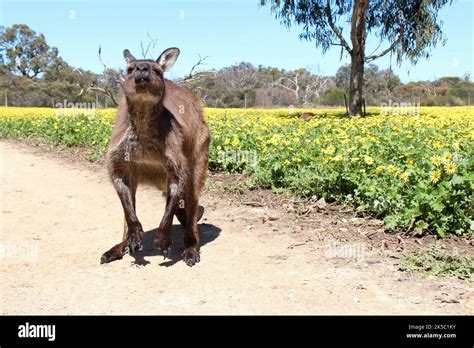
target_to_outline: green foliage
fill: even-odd
[[[400,262],[399,267],[400,271],[415,272],[423,272],[429,275],[440,276],[452,276],[461,279],[472,280],[474,272],[474,264],[473,259],[469,256],[461,256],[448,252],[440,242],[436,244],[432,244],[428,247],[426,252],[420,253],[415,253],[403,254],[398,257]]]
[[[113,120],[111,117],[103,117],[98,115],[93,112],[80,112],[69,115],[54,115],[54,109],[35,109],[38,110],[49,110],[49,116],[45,117],[40,117],[36,115],[29,117],[28,112],[26,107],[24,116],[0,117],[0,137],[9,138],[40,138],[51,144],[58,145],[91,147],[101,154],[106,153],[108,141],[110,137]],[[92,154],[89,160],[95,160]]]
[[[300,26],[302,30],[300,38],[313,42],[325,52],[335,43],[341,44],[345,49],[349,50],[348,44],[342,37],[341,31],[350,31],[351,35],[356,33],[346,29],[351,24],[357,24],[353,17],[363,14],[364,26],[364,32],[374,34],[382,42],[387,40],[387,45],[391,44],[399,62],[405,57],[415,63],[420,57],[428,58],[430,49],[443,41],[441,26],[437,15],[439,10],[453,1],[447,0],[416,0],[412,1],[380,0],[367,1],[364,8],[364,1],[359,2],[349,1],[303,0],[260,0],[261,5],[271,4],[271,10],[282,23],[289,27],[293,25]]]
[[[474,169],[474,133],[470,132],[473,119],[473,108],[435,108],[422,110],[420,117],[394,115],[348,119],[334,117],[337,112],[313,111],[317,114],[313,120],[306,122],[290,118],[289,114],[271,118],[266,113],[278,114],[278,110],[272,111],[253,111],[253,117],[245,117],[240,110],[227,111],[228,115],[208,118],[213,136],[210,157],[210,170],[250,172],[256,183],[265,188],[284,188],[302,196],[321,196],[330,201],[338,201],[351,204],[360,212],[385,219],[386,227],[390,229],[412,229],[418,234],[431,233],[442,237],[448,233],[463,234],[474,234],[472,224],[474,213],[473,207]],[[255,150],[258,156],[257,166],[253,166],[231,156],[234,160],[226,160],[229,152],[247,153]]]
[[[6,59],[5,64],[12,73],[17,73],[28,78],[34,78],[45,71],[58,57],[58,49],[49,47],[43,34],[37,34],[25,24],[15,24],[10,27],[5,28],[0,35],[0,50]]]
[[[448,234],[474,234],[474,131],[474,108],[421,108],[419,117],[397,115],[343,118],[344,110],[284,109],[263,110],[225,109],[205,109],[205,115],[212,134],[208,169],[215,171],[250,173],[253,183],[233,187],[228,185],[227,190],[239,192],[255,185],[276,190],[287,190],[304,197],[316,196],[353,205],[359,212],[383,218],[388,229],[411,229],[419,234],[430,233],[442,237]],[[17,138],[41,138],[52,144],[90,147],[95,151],[87,157],[92,161],[98,160],[106,151],[115,113],[113,109],[97,110],[90,112],[74,110],[64,115],[57,109],[0,108],[0,137]],[[316,115],[307,122],[295,117],[303,112],[311,112]],[[378,109],[369,109],[369,114],[375,114]]]
[[[344,105],[344,96],[347,92],[343,89],[338,87],[333,87],[325,92],[321,98],[320,98],[319,102],[321,105],[332,106],[339,106]]]

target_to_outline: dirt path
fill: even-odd
[[[345,243],[345,250],[332,239],[301,244],[282,222],[262,223],[262,214],[272,214],[265,209],[241,206],[210,192],[204,194],[202,201],[207,208],[200,232],[202,241],[201,263],[191,269],[179,257],[183,232],[176,224],[173,228],[175,242],[171,261],[152,251],[153,228],[157,226],[164,208],[164,201],[155,190],[139,189],[137,200],[138,214],[146,231],[145,252],[136,258],[126,255],[123,260],[104,265],[98,264],[101,254],[121,239],[123,217],[119,201],[104,171],[91,168],[83,163],[63,160],[35,152],[23,145],[0,141],[1,161],[0,310],[2,314],[313,314],[455,314],[474,313],[473,291],[468,283],[450,278],[437,279],[397,272],[392,260],[360,243]],[[320,230],[307,233],[325,233]]]

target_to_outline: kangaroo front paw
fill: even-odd
[[[191,267],[195,265],[196,263],[200,262],[200,255],[198,251],[194,248],[193,247],[189,247],[184,250],[182,254],[183,259],[186,264],[187,265]]]
[[[171,249],[172,241],[169,235],[169,234],[164,233],[159,230],[156,234],[154,240],[154,245],[156,249],[160,252],[162,252],[165,258],[169,256],[171,253]]]
[[[139,251],[143,250],[143,248],[140,234],[133,234],[128,237],[126,246],[125,247],[124,251],[128,254],[133,254]]]

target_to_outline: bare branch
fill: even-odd
[[[149,32],[147,32],[147,36],[149,40],[147,45],[145,49],[143,41],[140,42],[141,51],[143,58],[145,60],[149,52],[150,48],[155,48],[158,41],[158,39],[151,36]]]
[[[373,50],[371,54],[367,56],[367,57],[371,55],[373,55],[373,53],[375,53],[380,47],[382,43],[382,41],[380,41],[377,47]]]
[[[97,87],[92,84],[85,89],[85,90],[88,94],[91,91],[97,91],[102,93],[111,99],[111,100],[117,107],[118,103],[116,99],[112,91],[108,88]],[[82,89],[79,95],[83,95],[82,94],[84,91],[84,89]]]
[[[209,71],[195,72],[196,69],[200,66],[206,65],[205,61],[209,58],[209,56],[201,57],[200,53],[199,55],[198,53],[198,61],[192,67],[189,73],[181,79],[177,81],[178,84],[187,83],[191,81],[194,81],[201,78],[202,77],[207,74],[215,74],[215,72],[213,71]]]
[[[79,96],[92,91],[96,91],[101,93],[110,98],[114,105],[118,105],[114,91],[115,87],[118,85],[123,89],[123,77],[117,78],[110,74],[111,69],[108,68],[104,61],[102,57],[102,51],[101,46],[99,46],[98,53],[98,58],[104,68],[103,73],[104,80],[103,87],[96,86],[92,81],[87,87],[78,86],[82,88],[81,89]],[[111,85],[113,81],[114,85],[112,87]]]
[[[205,60],[209,57],[207,56],[203,58],[198,53],[198,58],[199,58],[197,63],[193,65],[188,76],[192,76],[194,71],[198,66],[205,65]]]
[[[98,52],[98,56],[99,60],[103,66],[105,71],[106,70],[108,69],[105,63],[102,58],[101,53],[101,46],[99,46]]]
[[[403,22],[403,13],[400,11],[397,17],[400,28],[398,37],[388,48],[377,54],[372,54],[366,57],[364,61],[369,62],[381,57],[392,51],[398,44],[401,40],[403,36],[403,29],[404,31]]]
[[[299,90],[300,88],[298,82],[299,73],[296,73],[296,74],[293,78],[283,77],[280,78],[276,81],[272,83],[273,86],[280,87],[285,89],[291,92],[295,95],[296,100],[299,100]],[[285,85],[285,81],[290,83],[293,87]]]
[[[109,69],[105,63],[102,58],[101,51],[101,46],[99,46],[98,55],[98,57],[100,61],[104,68],[103,75],[108,81],[109,77],[108,73]],[[113,80],[114,82],[122,87],[123,87],[123,79],[122,77],[119,79],[114,78]]]
[[[216,71],[212,70],[213,71],[206,71],[195,73],[194,75],[190,76],[188,75],[176,81],[177,84],[180,84],[189,83],[189,82],[198,80],[203,77],[207,75],[216,75]]]
[[[303,104],[308,105],[313,96],[319,98],[322,93],[328,89],[333,81],[331,78],[317,75],[312,75],[310,77],[302,97]]]
[[[206,99],[208,95],[209,90],[203,88],[199,86],[195,89],[198,90],[202,90],[204,91],[204,95],[200,95],[200,97],[204,104],[206,104]]]
[[[351,48],[348,44],[341,32],[336,26],[333,21],[330,5],[329,0],[327,0],[326,11],[326,16],[328,20],[328,22],[331,28],[336,35],[339,39],[341,43],[340,42],[341,47],[342,45],[350,54],[352,50]]]
[[[383,51],[378,54],[367,56],[365,59],[366,62],[369,62],[376,59],[381,57],[385,55],[394,49],[394,47],[398,44],[399,40],[398,38],[397,40],[392,43],[392,45]]]

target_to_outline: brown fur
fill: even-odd
[[[308,113],[304,113],[299,116],[299,119],[306,121],[308,121],[316,115],[314,113],[306,112]]]
[[[183,257],[186,263],[191,266],[199,261],[199,242],[197,222],[203,213],[203,208],[197,204],[204,183],[207,171],[210,136],[208,128],[203,119],[203,110],[201,100],[190,91],[162,77],[163,67],[158,62],[132,59],[128,60],[129,73],[124,84],[125,97],[120,102],[107,156],[107,169],[123,205],[126,223],[123,240],[103,255],[100,262],[109,262],[120,258],[127,252],[134,252],[141,249],[142,227],[136,216],[135,207],[135,195],[138,184],[151,184],[163,192],[167,200],[165,212],[155,237],[154,245],[166,255],[170,251],[171,243],[170,231],[174,214],[186,228]],[[142,86],[140,78],[147,75],[150,81]]]

